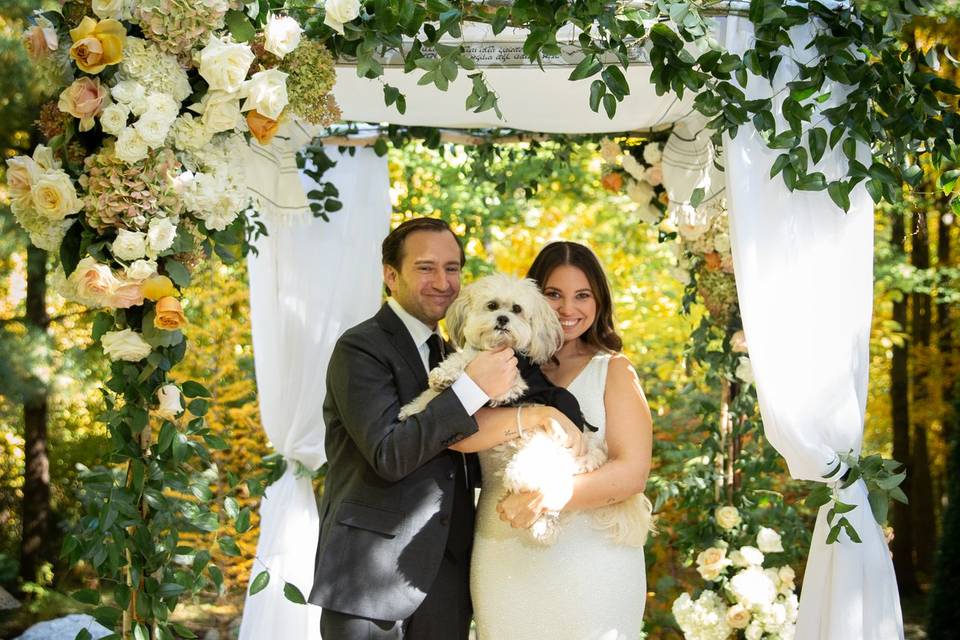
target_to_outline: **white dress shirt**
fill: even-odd
[[[432,334],[438,333],[410,314],[393,298],[389,296],[387,303],[400,319],[408,331],[416,346],[422,361],[425,370],[429,372],[429,349],[428,340]],[[490,401],[490,397],[464,372],[452,385],[452,389],[468,414],[473,415]]]

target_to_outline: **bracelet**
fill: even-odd
[[[522,426],[521,421],[521,412],[523,407],[519,406],[517,409],[516,420],[516,425],[518,434],[520,438],[524,438],[525,436]]]

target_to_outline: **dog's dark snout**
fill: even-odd
[[[509,318],[505,315],[501,315],[497,317],[497,324],[498,326],[502,326],[506,325],[509,321]]]

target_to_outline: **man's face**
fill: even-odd
[[[423,230],[410,233],[403,242],[402,259],[399,271],[388,265],[384,265],[384,279],[394,299],[410,314],[432,328],[444,317],[448,308],[460,292],[460,247],[451,232]]]

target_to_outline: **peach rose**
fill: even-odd
[[[619,173],[614,172],[606,174],[602,177],[601,182],[602,187],[607,190],[613,192],[620,192],[623,186],[623,176]]]
[[[30,204],[33,184],[41,174],[42,170],[32,158],[25,156],[18,156],[6,160],[7,168],[6,175],[8,191],[13,201],[23,206]]]
[[[94,125],[96,116],[99,116],[110,103],[109,91],[106,86],[101,85],[99,78],[82,77],[63,90],[59,97],[58,107],[61,112],[67,113],[80,120],[79,131],[89,131]]]
[[[94,258],[87,256],[79,262],[73,273],[69,277],[68,281],[73,287],[79,299],[86,304],[104,304],[120,285],[120,281],[116,278],[108,265],[98,263]]]
[[[266,117],[255,110],[247,111],[246,120],[252,134],[261,145],[268,145],[279,129],[279,121]]]
[[[739,330],[731,336],[730,341],[731,348],[733,352],[742,353],[746,353],[748,352],[746,340],[743,330]]]
[[[159,275],[150,278],[143,282],[142,287],[143,296],[147,299],[157,301],[165,297],[172,297],[178,294],[171,280],[166,276]]]
[[[70,47],[70,55],[82,71],[92,74],[98,74],[109,65],[114,65],[121,62],[126,31],[122,24],[114,19],[109,19],[98,21],[86,15],[76,28],[69,31],[74,44]]]
[[[44,28],[38,25],[32,27],[24,32],[22,39],[25,48],[30,58],[33,62],[37,62],[48,56],[51,52],[57,50],[59,43],[57,34],[55,30],[51,28]]]
[[[706,263],[708,271],[717,271],[723,265],[723,260],[716,251],[712,251],[703,257],[704,264]]]
[[[649,184],[653,186],[657,186],[661,184],[663,179],[662,167],[659,165],[654,165],[646,169],[644,173],[644,177]]]
[[[178,329],[186,323],[186,319],[184,315],[179,301],[175,298],[169,296],[161,298],[157,301],[155,311],[154,325],[156,328],[169,331]]]
[[[144,300],[141,283],[137,282],[124,282],[114,291],[112,296],[106,302],[106,306],[114,308],[128,308],[143,304]]]

